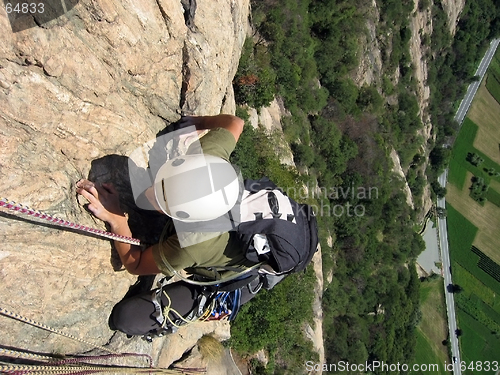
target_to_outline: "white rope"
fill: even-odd
[[[119,353],[107,348],[85,340],[80,339],[72,335],[50,327],[46,325],[12,312],[0,306],[0,314],[31,325],[91,346],[97,349],[105,351],[112,354],[101,356],[76,358],[62,359],[30,353],[7,349],[0,347],[0,355],[14,358],[35,360],[47,363],[43,365],[31,365],[13,364],[4,362],[0,362],[0,374],[61,374],[108,373],[121,373],[136,374],[143,373],[154,374],[158,373],[191,375],[205,373],[204,369],[197,368],[193,369],[173,368],[175,369],[166,369],[150,367],[124,367],[97,365],[92,365],[84,362],[104,359],[130,356],[137,357],[141,357],[147,360],[150,365],[152,361],[150,356],[146,354],[130,353]]]
[[[0,199],[0,206],[19,213],[45,220],[53,224],[63,227],[82,231],[105,238],[115,240],[121,242],[140,246],[141,244],[140,240],[130,237],[122,236],[117,234],[78,224],[60,218],[54,217],[48,214],[27,207],[4,198]]]
[[[35,321],[29,318],[27,318],[16,313],[10,311],[0,306],[0,314],[11,318],[31,325],[36,327],[71,339],[91,346],[98,349],[114,354],[120,354],[110,349],[96,344],[79,338],[72,335],[56,329],[50,327],[44,324]]]

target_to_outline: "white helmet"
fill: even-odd
[[[202,154],[179,156],[165,163],[159,170],[155,178],[154,189],[157,203],[165,214],[173,218],[185,222],[207,221],[220,217],[229,211],[235,204],[239,195],[239,181],[238,176],[232,165],[222,158]]]

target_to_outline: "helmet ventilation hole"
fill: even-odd
[[[180,158],[178,159],[177,159],[172,162],[172,166],[176,167],[181,165],[183,164],[185,160],[181,158]]]
[[[190,217],[190,216],[187,212],[183,211],[178,211],[177,210],[176,215],[179,219],[186,219]]]

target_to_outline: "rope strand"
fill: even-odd
[[[204,369],[196,369],[198,368],[188,369],[181,368],[173,369],[149,368],[127,367],[90,366],[81,365],[77,366],[60,366],[60,367],[36,365],[13,365],[5,364],[0,362],[0,373],[17,375],[24,374],[53,375],[68,375],[100,373],[116,373],[137,374],[141,374],[145,373],[150,374],[176,374],[193,375],[206,373]]]
[[[28,207],[9,200],[3,197],[0,201],[0,206],[19,213],[48,221],[53,224],[63,227],[79,230],[105,238],[115,240],[121,242],[140,246],[141,244],[140,240],[130,237],[124,236],[79,224],[71,222],[67,220],[52,216],[37,210],[32,209]]]
[[[120,354],[110,349],[85,340],[79,338],[72,335],[56,329],[50,327],[46,325],[12,312],[0,306],[0,314],[11,318],[31,325],[36,327],[71,339],[91,346],[98,349],[114,354]]]
[[[62,375],[77,374],[110,373],[124,373],[135,374],[142,373],[155,374],[160,373],[193,375],[205,373],[205,370],[200,368],[181,368],[165,369],[152,367],[152,360],[150,356],[146,354],[136,354],[130,353],[93,356],[77,357],[60,360],[54,357],[0,348],[0,355],[18,359],[24,359],[42,361],[47,364],[30,365],[14,364],[0,361],[0,374],[13,374],[17,375],[24,374],[58,374]],[[126,357],[133,356],[145,357],[149,360],[150,368],[144,367],[116,366],[100,364],[90,364],[85,361],[93,361],[113,359]]]
[[[13,358],[20,359],[34,360],[39,361],[50,362],[55,360],[55,358],[50,356],[45,356],[37,354],[31,353],[27,353],[25,352],[2,348],[0,346],[0,355],[1,355]]]

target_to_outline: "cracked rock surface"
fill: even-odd
[[[152,242],[163,224],[160,218],[138,210],[134,206],[127,180],[127,156],[136,148],[155,137],[166,125],[179,119],[181,113],[203,115],[234,113],[235,107],[231,84],[246,34],[249,0],[143,0],[82,0],[63,16],[40,26],[30,17],[24,19],[33,26],[15,34],[4,11],[0,14],[0,196],[65,219],[104,230],[103,222],[94,220],[75,196],[74,183],[82,177],[114,182],[123,196],[124,207],[133,221],[134,236]],[[227,324],[214,323],[184,329],[174,336],[148,343],[112,333],[107,326],[107,319],[113,305],[121,299],[136,278],[119,269],[109,241],[57,229],[49,225],[36,225],[24,219],[14,217],[0,209],[0,283],[1,307],[100,345],[109,344],[115,351],[147,353],[166,367],[192,347],[201,334],[219,330],[224,337],[228,335]],[[93,347],[0,316],[0,346],[27,350],[39,353],[84,353]]]

